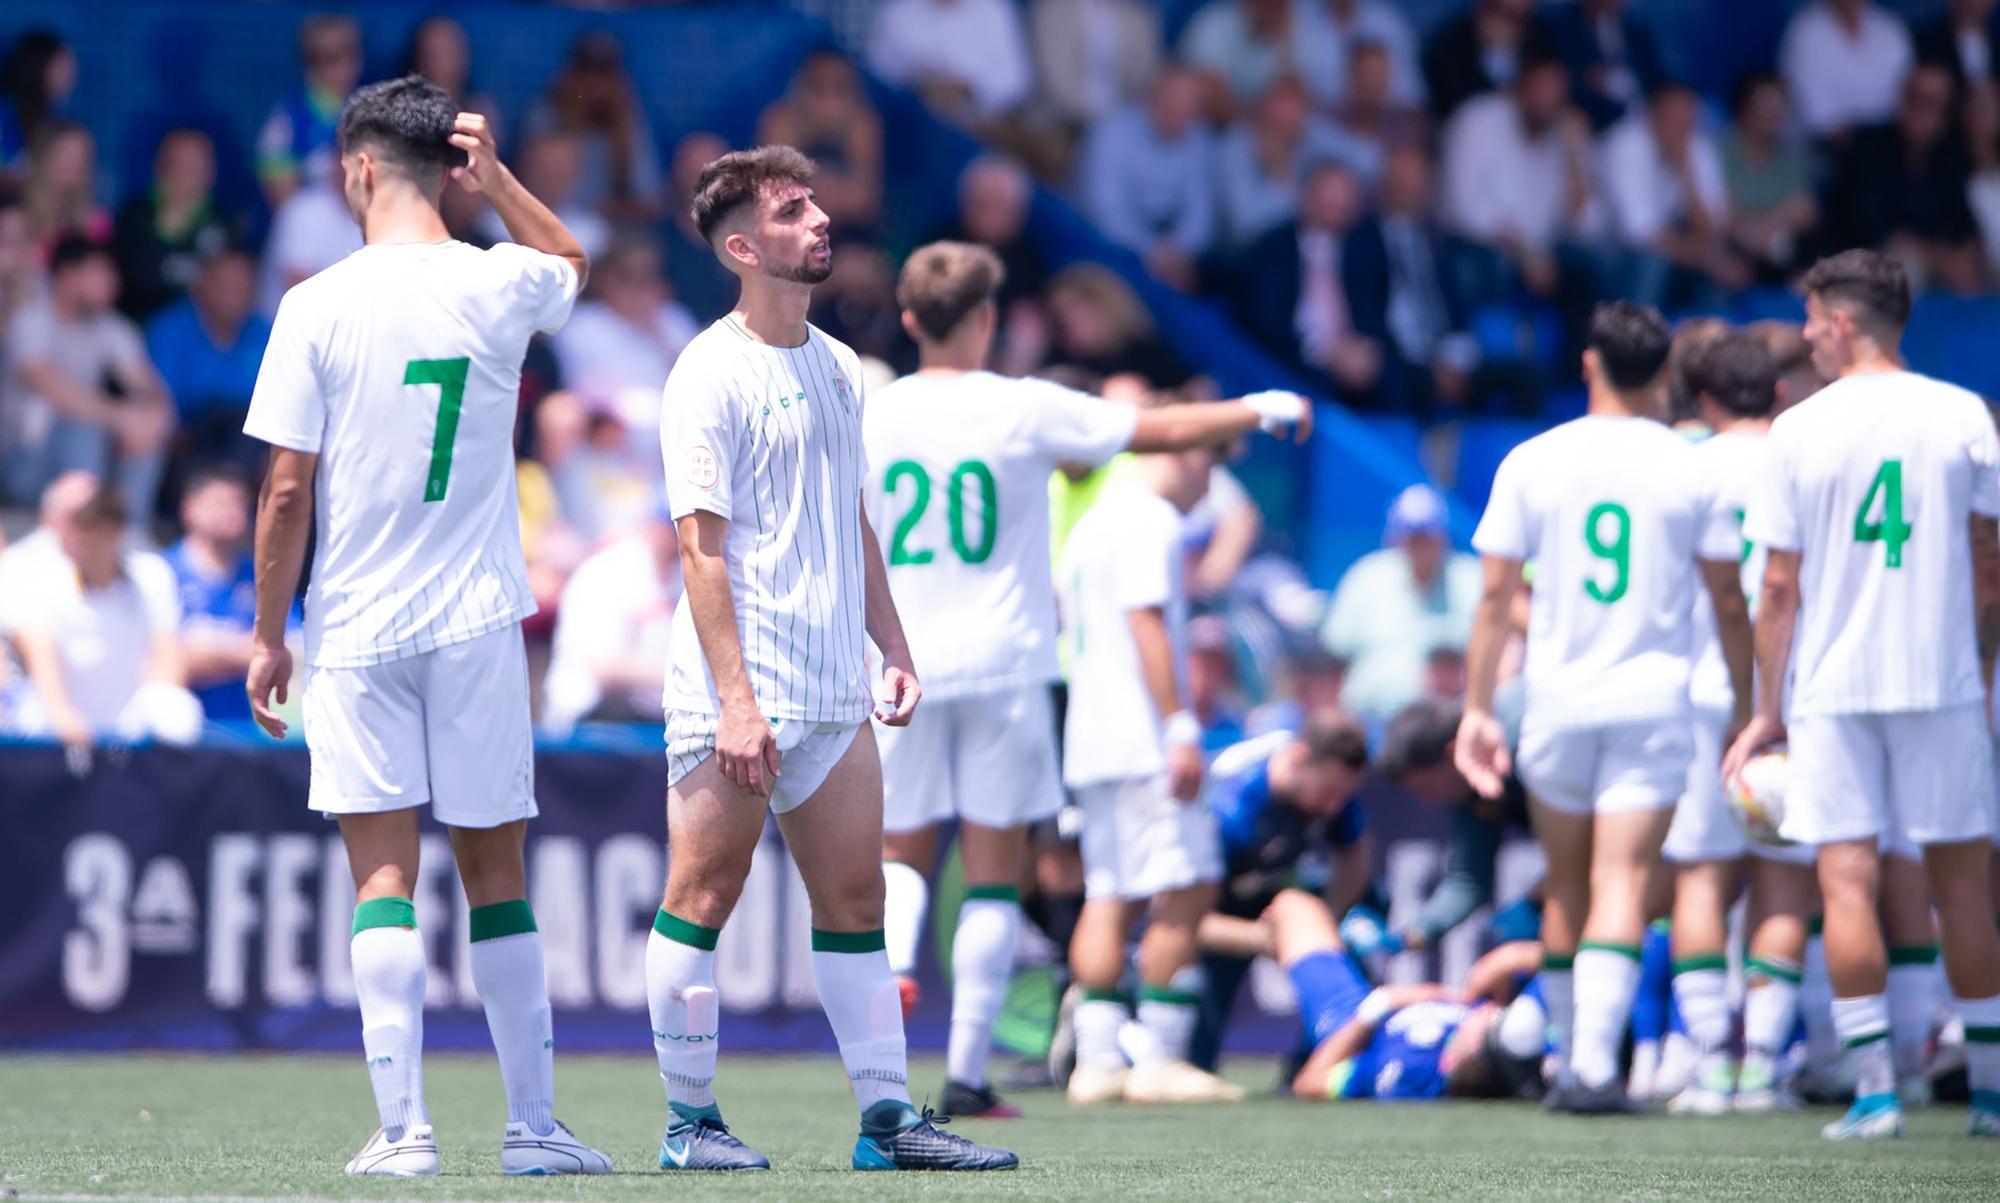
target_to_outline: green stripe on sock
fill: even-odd
[[[994,901],[1018,904],[1020,893],[1017,885],[974,885],[967,888],[964,898],[965,903],[976,900]]]
[[[1593,951],[1612,953],[1628,958],[1635,962],[1642,960],[1642,950],[1640,945],[1606,941],[1582,940],[1578,946],[1578,952]]]
[[[847,954],[862,954],[886,950],[885,934],[882,928],[864,932],[831,932],[813,927],[811,931],[811,951],[816,952]]]
[[[470,942],[477,942],[536,932],[537,927],[531,907],[525,898],[474,908],[470,911],[469,920]]]
[[[1852,1049],[1859,1048],[1888,1039],[1888,1030],[1884,1030],[1844,1040],[1843,1043],[1845,1048]]]
[[[1824,916],[1813,916],[1807,923],[1807,930],[1809,938],[1822,936],[1823,932]]]
[[[1545,953],[1543,960],[1543,969],[1548,971],[1565,972],[1573,970],[1574,954]]]
[[[1751,976],[1760,975],[1776,980],[1780,980],[1796,985],[1802,981],[1802,970],[1796,965],[1753,957],[1746,962],[1746,973]]]
[[[357,935],[365,930],[390,927],[412,928],[416,926],[413,902],[409,899],[397,897],[385,897],[359,902],[354,910],[352,934]]]
[[[1992,1044],[2000,1044],[2000,1026],[1975,1026],[1969,1025],[1964,1028],[1964,1038],[1967,1043]]]
[[[719,930],[690,922],[674,915],[663,908],[657,912],[653,930],[664,938],[701,950],[712,951],[716,948]]]
[[[1141,1002],[1152,1001],[1171,1005],[1192,1007],[1198,1005],[1200,1000],[1197,995],[1167,987],[1161,987],[1142,984],[1137,995]]]
[[[1935,944],[1925,946],[1913,946],[1891,947],[1888,951],[1888,963],[1892,966],[1922,966],[1935,964],[1939,957],[1939,948]]]
[[[1125,994],[1116,989],[1102,989],[1085,987],[1081,995],[1081,1001],[1088,1002],[1107,1002],[1122,1005],[1129,1005],[1129,1000]]]
[[[1673,975],[1702,971],[1726,971],[1727,961],[1725,954],[1699,954],[1675,959],[1672,963],[1672,971]]]

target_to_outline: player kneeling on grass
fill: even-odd
[[[1197,1016],[1194,971],[1197,926],[1214,902],[1223,867],[1215,821],[1204,803],[1200,723],[1185,708],[1187,601],[1180,538],[1183,515],[1204,496],[1215,456],[1208,451],[1142,456],[1132,480],[1113,484],[1070,533],[1058,572],[1066,639],[1072,651],[1063,772],[1081,810],[1086,903],[1070,948],[1071,970],[1083,996],[1075,1009],[1076,1065],[1067,1087],[1072,1103],[1240,1101],[1245,1092],[1186,1061]],[[1128,1071],[1118,1032],[1131,1013],[1120,991],[1130,930],[1147,907],[1151,918],[1138,950],[1139,1022],[1146,1036]]]
[[[878,735],[883,770],[887,944],[907,1007],[915,999],[913,974],[940,822],[956,816],[967,887],[952,946],[953,1007],[942,1111],[952,1115],[1014,1115],[986,1082],[991,1035],[1012,974],[1028,826],[1055,814],[1063,801],[1048,688],[1059,676],[1051,566],[1048,480],[1058,465],[1099,466],[1122,451],[1156,452],[1225,444],[1255,429],[1309,431],[1307,403],[1292,393],[1263,393],[1235,402],[1187,404],[1144,410],[1103,401],[1042,380],[1005,378],[984,370],[994,339],[1002,267],[990,250],[969,244],[942,241],[914,252],[897,285],[903,324],[920,349],[920,369],[869,399],[863,430],[872,475],[869,512],[915,663],[924,669],[925,702],[906,727],[881,726]]]
[[[346,201],[364,232],[366,247],[285,294],[261,366],[244,431],[274,446],[256,526],[256,642],[246,683],[255,719],[274,736],[286,730],[269,703],[285,700],[292,669],[284,628],[312,532],[318,540],[306,605],[303,723],[311,758],[310,807],[338,819],[357,889],[352,946],[353,976],[381,1128],[347,1167],[350,1174],[436,1175],[440,1165],[421,1086],[426,957],[411,899],[419,868],[418,806],[446,824],[470,911],[471,967],[500,1061],[508,1106],[501,1165],[508,1174],[608,1173],[612,1164],[554,1120],[551,1018],[539,938],[525,894],[525,821],[536,814],[527,666],[519,623],[535,612],[519,538],[513,442],[522,360],[533,334],[562,326],[588,264],[574,237],[499,161],[483,117],[460,113],[445,90],[414,76],[365,87],[348,101],[338,125]],[[447,175],[486,195],[515,241],[483,251],[452,239],[437,209]]]
[[[1484,556],[1485,589],[1470,642],[1468,699],[1453,752],[1465,778],[1486,797],[1500,797],[1511,759],[1492,705],[1498,665],[1524,561],[1537,564],[1525,669],[1527,693],[1518,765],[1547,861],[1543,983],[1563,1063],[1550,1106],[1588,1114],[1628,1109],[1618,1061],[1638,984],[1646,889],[1689,769],[1690,616],[1699,577],[1711,596],[1738,706],[1747,708],[1750,670],[1749,628],[1738,573],[1741,546],[1732,515],[1718,505],[1691,447],[1659,421],[1670,332],[1656,311],[1617,302],[1599,307],[1591,319],[1583,365],[1590,412],[1515,448],[1503,462],[1473,544]]]
[[[1277,958],[1292,980],[1311,1053],[1292,1079],[1292,1092],[1300,1098],[1413,1101],[1452,1097],[1511,1097],[1537,1094],[1547,1037],[1547,1016],[1536,994],[1515,998],[1515,984],[1533,974],[1540,962],[1540,946],[1530,942],[1503,944],[1478,962],[1468,976],[1466,989],[1457,991],[1436,984],[1372,987],[1337,935],[1331,911],[1320,900],[1299,890],[1280,892],[1264,916]]]

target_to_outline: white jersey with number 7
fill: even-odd
[[[1473,544],[1482,554],[1533,562],[1533,591],[1526,665],[1526,723],[1582,728],[1681,715],[1687,711],[1693,644],[1690,617],[1695,589],[1701,588],[1696,558],[1735,562],[1741,551],[1734,515],[1720,506],[1693,447],[1659,422],[1641,418],[1592,415],[1571,421],[1517,446],[1502,462]]]
[[[1767,441],[1769,469],[1751,494],[1744,536],[1773,550],[1799,552],[1802,612],[1793,650],[1795,716],[1934,710],[1983,700],[1976,645],[1969,517],[2000,514],[2000,443],[1984,404],[1971,392],[1914,373],[1886,372],[1844,377],[1778,418]]]
[[[289,290],[281,303],[252,398],[244,433],[278,447],[319,455],[315,487],[316,543],[305,607],[307,664],[323,668],[351,668],[397,660],[485,635],[536,613],[520,542],[513,447],[523,357],[533,334],[562,326],[578,292],[578,274],[566,260],[509,243],[484,250],[450,240],[439,244],[372,244]]]

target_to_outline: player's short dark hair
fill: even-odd
[[[1900,332],[1907,322],[1911,308],[1910,282],[1901,262],[1888,255],[1865,249],[1851,249],[1818,261],[1805,275],[1802,290],[1809,296],[1817,296],[1824,302],[1838,302],[1849,306],[1863,323]]]
[[[1699,356],[1702,392],[1733,416],[1754,418],[1768,416],[1776,406],[1779,373],[1775,360],[1757,334],[1746,330],[1732,330],[1702,351]]]
[[[1455,703],[1425,700],[1412,704],[1395,715],[1386,726],[1377,758],[1377,764],[1384,777],[1393,782],[1410,772],[1437,766],[1446,762],[1460,722],[1461,708]]]
[[[1811,367],[1811,347],[1797,322],[1768,319],[1752,323],[1743,329],[1757,339],[1773,361],[1775,371],[1782,377],[1800,369]]]
[[[129,520],[129,509],[123,495],[113,486],[103,485],[75,512],[71,522],[77,527],[98,529],[111,528],[123,528]]]
[[[717,229],[746,206],[755,202],[768,186],[776,184],[810,185],[816,169],[812,159],[796,149],[785,145],[771,145],[726,154],[706,165],[699,178],[689,212],[701,237],[712,245]]]
[[[1354,718],[1340,711],[1326,710],[1307,715],[1298,738],[1306,749],[1307,759],[1315,763],[1339,763],[1357,771],[1368,765],[1367,731]]]
[[[1697,397],[1708,388],[1702,373],[1704,353],[1732,329],[1726,321],[1711,316],[1686,319],[1675,329],[1669,359],[1668,406],[1670,422],[1695,421],[1700,415]]]
[[[1004,269],[998,257],[988,248],[967,242],[941,241],[918,248],[906,262],[900,274],[896,292],[898,305],[908,313],[927,338],[938,342],[950,337],[971,314],[994,299],[1004,279]]]
[[[366,148],[379,160],[429,185],[441,184],[446,169],[466,164],[465,152],[451,144],[459,107],[449,92],[421,76],[414,74],[361,87],[349,98],[341,112],[337,133],[342,155]]]
[[[1632,392],[1646,388],[1658,379],[1671,351],[1672,335],[1664,317],[1654,308],[1623,301],[1614,301],[1598,305],[1591,315],[1587,333],[1587,346],[1596,353],[1601,368],[1610,387],[1620,392]]]
[[[96,258],[112,259],[112,251],[108,246],[79,234],[72,234],[59,239],[50,253],[49,268],[51,276],[57,275],[77,265]]]

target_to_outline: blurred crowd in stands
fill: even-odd
[[[835,221],[836,275],[816,292],[811,320],[861,352],[880,382],[914,365],[893,297],[899,254],[935,236],[987,244],[1007,267],[998,368],[1135,399],[1212,396],[1214,387],[1159,337],[1141,296],[1101,262],[1052,263],[1028,228],[1038,188],[1061,195],[1162,284],[1212,300],[1280,360],[1346,403],[1433,419],[1484,406],[1529,415],[1571,372],[1570,334],[1593,301],[1619,294],[1689,311],[1758,285],[1782,287],[1792,269],[1832,246],[1887,246],[1931,289],[1985,290],[2000,262],[2000,64],[1990,0],[1958,0],[1916,29],[1861,0],[1814,0],[1794,13],[1776,62],[1723,97],[1697,95],[1671,72],[1656,36],[1618,0],[1484,0],[1422,33],[1388,0],[1208,0],[1169,43],[1159,5],[1133,0],[882,0],[857,60],[831,48],[809,54],[758,117],[756,139],[798,145],[819,162],[818,200]],[[250,612],[249,517],[263,452],[239,433],[277,303],[286,289],[361,245],[340,193],[333,132],[342,101],[368,74],[354,18],[321,14],[298,27],[296,83],[272,101],[253,148],[261,204],[226,204],[212,135],[196,126],[163,130],[147,177],[107,196],[94,131],[66,116],[68,97],[91,86],[72,48],[45,30],[18,34],[0,65],[0,484],[17,543],[0,557],[0,728],[58,733],[185,732],[192,698],[214,719],[238,719]],[[657,718],[666,624],[680,590],[673,532],[659,512],[658,397],[680,348],[734,301],[734,285],[695,232],[686,207],[701,166],[729,147],[713,132],[659,139],[635,91],[624,45],[606,32],[582,33],[532,106],[503,113],[485,93],[460,20],[439,15],[420,24],[395,69],[420,71],[493,120],[515,170],[574,230],[594,259],[589,289],[566,327],[531,350],[521,400],[521,522],[542,614],[529,628],[546,671],[539,712],[557,730],[586,717]],[[1334,586],[1258,553],[1258,510],[1242,490],[1220,485],[1190,556],[1196,591],[1218,614],[1196,640],[1198,701],[1217,731],[1251,724],[1243,699],[1342,690],[1356,711],[1382,720],[1414,700],[1455,695],[1472,582],[1435,493],[1411,492],[1388,514],[1386,547]],[[888,215],[883,121],[864,70],[980,140],[946,229],[897,230]],[[506,235],[481,197],[450,188],[445,213],[457,237],[487,245]]]

